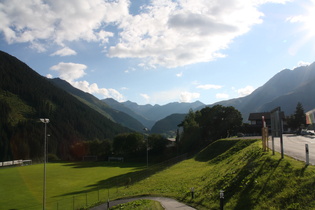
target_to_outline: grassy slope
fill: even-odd
[[[127,187],[122,183],[135,175],[141,168],[127,164],[97,163],[93,164],[79,163],[71,164],[49,163],[47,169],[47,206],[56,206],[56,201],[68,198],[67,202],[68,206],[61,209],[71,209],[72,197],[88,192],[92,193],[99,188],[113,187],[108,192],[111,200],[118,198],[143,195],[157,195],[176,198],[199,209],[219,209],[219,191],[223,189],[225,193],[225,209],[315,209],[315,166],[305,167],[305,164],[287,157],[280,159],[280,155],[271,156],[271,152],[262,152],[259,140],[222,140],[211,144],[195,157],[179,163]],[[42,176],[43,164],[29,166],[0,169],[0,197],[0,205],[2,209],[11,209],[39,205],[39,210],[42,199]],[[195,199],[191,198],[190,190],[193,186],[195,190]],[[108,194],[104,190],[101,195]],[[85,202],[85,197],[83,197],[83,205]],[[60,202],[59,208],[63,207]],[[97,197],[96,193],[93,197]]]
[[[151,194],[174,197],[200,209],[219,209],[219,192],[221,189],[225,191],[225,205],[226,209],[314,209],[315,207],[315,170],[314,166],[305,167],[304,163],[289,158],[281,159],[279,155],[272,156],[270,152],[265,153],[261,151],[260,141],[252,140],[220,140],[209,146],[194,158],[187,160],[153,176],[133,185],[126,191],[126,195],[145,194]],[[195,198],[191,199],[190,190],[193,186],[195,190]]]
[[[19,121],[24,121],[26,120],[26,116],[33,115],[35,112],[32,107],[31,107],[19,97],[9,92],[4,91],[0,89],[0,100],[3,101],[4,101],[9,104],[14,104],[14,106],[10,106],[10,107],[12,110],[11,114],[10,112],[9,120],[12,126],[16,125]]]

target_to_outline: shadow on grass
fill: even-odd
[[[64,196],[81,194],[96,191],[102,189],[117,188],[122,187],[126,187],[126,188],[135,183],[145,179],[159,172],[164,170],[169,167],[185,159],[186,159],[187,155],[186,154],[161,163],[159,164],[154,165],[139,171],[131,172],[124,174],[116,176],[103,180],[101,180],[94,184],[85,187],[90,189],[66,193],[55,197],[60,197]],[[131,167],[131,165],[126,163],[126,167]]]
[[[259,159],[259,153],[253,153],[247,161],[245,166],[239,172],[235,177],[237,177],[226,190],[226,201],[230,199],[236,194],[240,193],[234,209],[253,209],[260,205],[259,204],[265,202],[262,200],[272,199],[273,196],[283,192],[287,186],[290,186],[291,178],[295,176],[303,177],[308,166],[307,165],[299,169],[295,169],[290,163],[281,158],[275,159],[267,156],[260,162],[254,161]],[[293,204],[301,202],[299,197],[295,195],[291,195],[288,193],[287,197],[282,198],[283,202],[279,202],[278,209],[289,209],[290,204]],[[305,192],[312,192],[312,186],[309,190],[305,190]],[[266,177],[262,181],[261,177]],[[301,180],[301,184],[305,184]],[[304,188],[296,186],[296,188]],[[304,209],[302,207],[297,209]]]
[[[61,162],[65,164],[63,166],[71,167],[80,169],[83,168],[103,167],[114,167],[127,168],[131,167],[133,168],[140,169],[145,167],[145,164],[136,163],[122,162],[110,162],[104,161],[86,162],[81,162],[77,161],[79,162]]]
[[[249,146],[253,143],[257,141],[258,140],[245,140],[247,141],[241,140],[218,140],[211,144],[199,153],[195,158],[196,161],[206,162],[211,160],[211,163],[217,163],[233,155],[237,152]]]
[[[249,179],[244,184],[242,187],[244,189],[238,189],[241,190],[241,193],[237,203],[235,207],[235,209],[242,209],[247,208],[251,209],[257,203],[259,198],[266,192],[268,185],[272,178],[282,159],[280,159],[277,161],[271,161],[271,159],[267,158],[266,158],[263,164],[262,163],[258,170],[253,173],[255,174],[249,177],[249,178],[245,175],[250,176],[250,173],[246,173],[247,168],[250,163],[250,160],[240,173],[240,179]],[[255,182],[265,171],[268,171],[269,175],[267,179],[265,181],[260,191],[256,197],[257,198],[252,198],[252,192],[255,187]],[[243,180],[238,180],[241,181]],[[273,189],[276,190],[278,189]]]

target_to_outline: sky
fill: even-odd
[[[112,98],[120,102],[129,100],[141,104],[157,104],[162,105],[173,102],[193,102],[198,100],[206,104],[212,104],[216,102],[245,96],[264,84],[277,73],[284,69],[293,69],[299,66],[308,65],[315,61],[315,0],[66,0],[0,0],[0,49],[18,58],[44,77],[59,78],[67,81],[75,87],[92,94],[100,99]]]

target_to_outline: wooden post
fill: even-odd
[[[263,127],[262,130],[262,143],[263,151],[267,151],[268,136],[268,129],[267,127]]]

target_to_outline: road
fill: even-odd
[[[306,161],[305,143],[306,144],[308,144],[309,150],[309,162],[311,165],[315,165],[315,136],[303,136],[292,134],[283,134],[283,146],[284,154],[292,157],[298,160],[302,161]],[[278,138],[280,137],[274,138],[275,151],[280,152],[280,138]],[[272,141],[270,136],[269,139],[269,148],[272,148]]]
[[[165,210],[174,210],[178,209],[183,210],[195,210],[195,209],[191,207],[177,201],[173,199],[164,197],[154,197],[146,196],[144,197],[140,197],[124,199],[118,200],[110,201],[109,206],[110,207],[118,205],[124,203],[130,202],[135,200],[144,199],[154,200],[160,202],[162,206],[163,206]],[[91,208],[91,210],[106,210],[107,208],[107,203],[106,203],[99,206]]]

